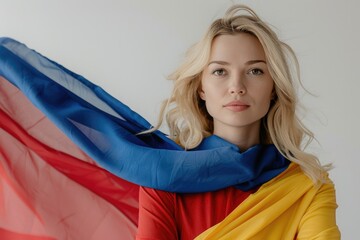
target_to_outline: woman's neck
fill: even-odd
[[[255,145],[260,143],[260,130],[259,126],[255,126],[251,127],[248,126],[243,128],[225,128],[217,129],[214,125],[214,132],[213,134],[218,136],[229,142],[238,146],[242,152],[245,151],[251,147]]]

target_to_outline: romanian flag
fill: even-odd
[[[150,124],[138,114],[83,77],[72,72],[13,39],[0,38],[0,239],[22,240],[69,239],[104,240],[119,239],[126,240],[135,238],[138,215],[138,195],[139,185],[174,192],[201,192],[215,190],[234,185],[245,191],[259,186],[285,170],[289,164],[274,147],[256,147],[241,154],[237,147],[218,138],[200,151],[185,151],[159,130],[149,134],[137,134],[151,128]]]

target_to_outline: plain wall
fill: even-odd
[[[360,88],[359,70],[360,36],[358,25],[360,21],[359,11],[360,7],[359,0],[318,0],[314,1],[278,0],[233,1],[217,0],[96,0],[0,0],[0,35],[14,38],[100,86],[154,124],[161,101],[168,96],[171,85],[165,78],[180,62],[187,48],[201,37],[210,23],[216,18],[221,16],[232,2],[249,4],[263,19],[273,25],[280,38],[291,45],[297,54],[301,65],[302,80],[306,88],[317,96],[312,96],[300,90],[300,99],[307,109],[304,121],[314,133],[320,144],[312,144],[310,150],[318,155],[322,163],[332,163],[336,167],[329,173],[336,186],[338,205],[337,220],[344,239],[360,239],[358,228],[360,212],[360,192],[357,186],[360,182],[360,162],[358,157],[360,128],[358,123],[360,98],[358,92]]]

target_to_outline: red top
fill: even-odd
[[[250,192],[244,192],[234,187],[231,187],[213,192],[190,194],[179,194],[166,192],[149,188],[141,187],[139,199],[140,204],[139,209],[139,222],[138,227],[137,240],[171,240],[180,239],[182,240],[193,239],[207,229],[220,222],[242,202],[249,196]]]

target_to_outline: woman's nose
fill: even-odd
[[[239,94],[240,95],[244,95],[246,92],[245,88],[241,88],[237,89],[234,88],[230,90],[230,94],[233,95]]]
[[[229,88],[229,92],[231,95],[235,95],[239,94],[240,95],[244,95],[246,92],[246,88],[242,81],[240,77],[236,77],[238,78],[233,79],[233,81],[231,81],[231,86]]]

